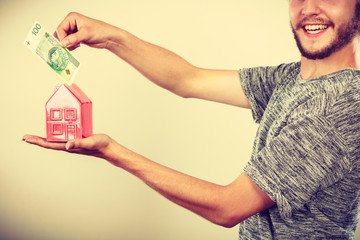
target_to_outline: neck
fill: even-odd
[[[357,65],[356,55],[360,55],[360,51],[356,50],[359,48],[358,39],[354,39],[353,41],[344,47],[327,58],[315,60],[308,59],[304,57],[301,58],[301,66],[300,77],[304,80],[325,75],[342,70],[348,68],[356,68],[360,67],[360,61]]]

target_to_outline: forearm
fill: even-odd
[[[118,28],[116,28],[107,44],[106,48],[131,65],[147,78],[158,85],[181,96],[186,96],[188,90],[186,86],[187,82],[196,77],[200,69],[192,65],[176,54],[163,48],[140,39],[128,32]]]
[[[125,149],[121,146],[115,143],[110,150],[111,155],[107,155],[107,159],[113,164],[127,171],[140,179],[153,189],[171,201],[199,215],[212,222],[223,226],[230,227],[237,223],[229,223],[229,220],[232,220],[230,216],[233,212],[226,210],[230,206],[226,202],[227,196],[230,196],[227,186],[222,186],[198,179],[161,165],[146,158],[129,150]]]

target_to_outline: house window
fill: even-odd
[[[75,120],[77,119],[76,110],[75,108],[67,108],[69,109],[65,109],[65,120]]]
[[[62,109],[58,108],[51,108],[50,111],[50,120],[57,121],[63,120],[62,119]]]
[[[63,133],[63,125],[60,123],[52,123],[51,126],[51,130],[53,135],[62,135]]]

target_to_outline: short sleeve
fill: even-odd
[[[249,161],[244,170],[247,174],[272,200],[276,202],[279,209],[280,214],[283,218],[290,217],[293,211],[299,209],[305,205],[316,192],[327,187],[343,178],[349,171],[350,165],[346,150],[346,145],[344,140],[330,121],[324,116],[316,116],[312,114],[308,114],[291,121],[279,132],[277,136],[273,136],[259,152]]]
[[[290,72],[295,73],[294,68],[299,68],[300,64],[298,63],[293,63],[291,64],[283,64],[278,66],[264,67],[246,68],[239,70],[240,82],[245,94],[250,102],[252,108],[252,112],[255,122],[259,123],[270,99],[274,90],[277,86],[283,80],[284,76],[288,76]]]

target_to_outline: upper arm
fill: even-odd
[[[196,98],[218,102],[241,107],[251,109],[251,105],[244,92],[241,86],[238,71],[234,70],[214,70],[204,69],[198,68],[193,75],[187,82],[186,87],[186,93],[184,97]]]

